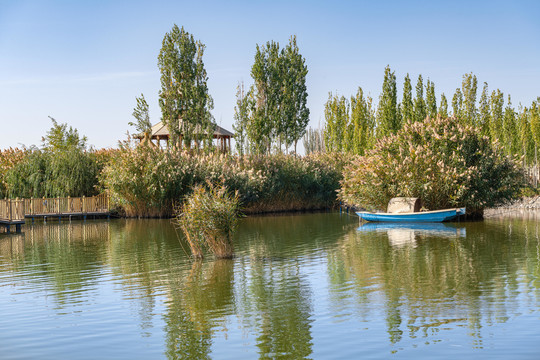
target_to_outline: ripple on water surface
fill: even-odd
[[[192,261],[184,252],[186,247],[167,220],[68,223],[27,226],[24,236],[0,238],[0,304],[2,311],[0,346],[3,359],[188,358],[359,358],[454,358],[463,357],[533,359],[540,351],[536,340],[540,297],[538,223],[517,219],[506,219],[481,223],[445,225],[436,229],[358,229],[357,219],[330,213],[244,218],[235,239],[236,258],[229,260]]]

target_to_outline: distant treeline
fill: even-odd
[[[372,98],[365,95],[363,89],[359,88],[356,94],[349,98],[330,93],[325,106],[325,126],[317,130],[309,129],[304,138],[306,153],[316,152],[319,148],[331,152],[336,151],[363,155],[367,149],[372,148],[376,140],[399,130],[408,121],[416,122],[427,118],[455,116],[462,125],[471,125],[479,129],[482,135],[500,143],[506,154],[522,156],[526,164],[536,163],[538,146],[540,145],[540,97],[528,106],[519,105],[517,109],[512,105],[511,96],[505,94],[499,89],[491,91],[485,81],[478,99],[478,81],[476,76],[471,73],[463,75],[461,87],[456,89],[450,101],[443,92],[437,102],[435,83],[429,80],[425,81],[420,74],[417,80],[414,96],[411,80],[408,73],[404,79],[401,96],[399,101],[396,74],[387,66],[385,70],[381,94],[376,107]]]

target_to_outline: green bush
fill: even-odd
[[[93,153],[74,147],[64,149],[27,151],[22,159],[6,171],[4,179],[6,195],[13,198],[18,197],[24,198],[41,197],[91,196],[98,193],[98,175],[101,170],[102,166]]]
[[[208,182],[208,188],[201,185],[196,185],[191,193],[186,199],[183,205],[175,212],[174,222],[183,232],[190,246],[193,256],[197,258],[203,258],[203,249],[206,249],[212,253],[218,258],[231,258],[233,255],[233,249],[232,236],[238,226],[240,203],[237,191],[233,196],[229,194],[225,186],[217,187]]]
[[[232,191],[238,191],[240,200],[246,213],[316,209],[332,207],[336,202],[336,192],[338,188],[344,161],[342,155],[325,154],[302,157],[281,155],[240,157],[220,153],[194,154],[180,150],[167,150],[146,146],[136,146],[126,143],[117,151],[112,154],[110,162],[104,169],[101,180],[104,187],[109,189],[113,201],[124,209],[127,216],[156,217],[172,216],[173,203],[189,194],[194,186],[209,181],[213,183],[222,183]]]
[[[375,146],[366,156],[358,157],[345,169],[339,196],[346,204],[375,209],[384,209],[391,198],[399,196],[420,197],[426,207],[432,210],[466,205],[468,213],[480,212],[485,208],[499,205],[517,196],[523,183],[523,175],[514,160],[503,155],[497,144],[492,144],[488,138],[480,135],[479,131],[471,127],[461,125],[454,119],[428,118],[422,122],[408,123],[396,134],[379,140]]]

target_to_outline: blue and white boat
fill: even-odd
[[[400,213],[381,213],[361,212],[357,212],[357,214],[362,220],[374,222],[442,222],[451,221],[460,216],[465,214],[465,208],[454,208],[452,209],[448,209],[431,211]]]

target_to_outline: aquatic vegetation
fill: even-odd
[[[463,124],[453,118],[445,119],[438,117],[433,119],[427,118],[422,122],[409,122],[397,133],[381,139],[376,143],[375,147],[364,156],[359,156],[345,169],[339,196],[345,203],[369,208],[384,209],[390,198],[398,196],[420,197],[428,209],[438,209],[459,206],[466,206],[468,212],[481,212],[484,208],[497,206],[517,196],[523,184],[523,174],[515,160],[503,154],[497,143],[492,143],[487,136],[481,136],[479,130]]]
[[[230,194],[224,185],[218,187],[209,182],[206,186],[200,185],[196,185],[190,195],[186,197],[185,201],[182,206],[177,209],[173,221],[177,227],[181,229],[187,240],[190,245],[192,255],[197,258],[202,258],[204,249],[208,250],[218,258],[231,258],[233,255],[233,248],[232,237],[237,227],[240,216],[240,202],[238,192]]]

